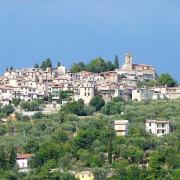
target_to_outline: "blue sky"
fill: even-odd
[[[159,73],[169,72],[180,82],[179,70],[180,66],[180,0],[87,0],[0,0],[0,72],[2,73],[6,67],[10,66],[17,67],[28,67],[48,57],[52,58],[54,65],[58,61],[69,67],[73,62],[77,62],[81,60],[87,62],[96,57],[101,56],[109,60],[114,60],[114,55],[118,54],[121,64],[124,60],[124,54],[129,51],[133,54],[135,63],[146,63],[154,65],[157,69]]]

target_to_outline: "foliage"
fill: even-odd
[[[14,107],[10,104],[8,105],[6,105],[1,108],[0,109],[0,113],[6,115],[4,116],[8,116],[14,112]]]
[[[107,71],[111,71],[115,69],[115,68],[111,61],[106,61],[100,57],[95,59],[94,59],[89,62],[91,63],[85,64],[83,62],[75,63],[71,66],[71,69],[70,69],[72,73],[75,73],[80,72],[86,70],[84,71],[89,71],[94,73],[98,73]]]
[[[47,59],[43,61],[41,65],[41,69],[46,70],[46,68],[51,68],[52,67],[52,63],[50,58],[47,58]]]
[[[21,101],[21,99],[14,98],[12,101],[12,105],[13,103],[16,108],[20,103]]]
[[[105,102],[102,97],[98,96],[96,96],[92,98],[89,104],[90,106],[94,107],[96,111],[99,111],[105,104]]]
[[[45,116],[44,115],[42,112],[39,112],[35,113],[32,117],[32,119],[41,119]]]
[[[115,59],[114,64],[115,69],[119,69],[119,60],[117,55],[115,55]]]
[[[26,111],[39,111],[40,109],[40,104],[36,101],[34,100],[30,102],[29,101],[25,101],[20,104],[21,108],[25,110]]]
[[[158,77],[157,82],[158,85],[163,86],[167,85],[169,87],[173,87],[177,85],[177,83],[170,74],[166,73],[167,74],[162,74]]]
[[[125,102],[121,97],[116,97],[106,104],[102,109],[106,107],[107,111],[110,115],[104,115],[97,113],[93,116],[83,117],[79,117],[73,113],[81,114],[80,110],[88,108],[81,101],[77,102],[73,102],[55,114],[47,115],[43,119],[39,120],[11,122],[0,126],[0,132],[2,132],[0,139],[0,177],[6,179],[71,179],[75,179],[71,172],[80,172],[85,170],[89,170],[93,172],[96,179],[108,179],[112,180],[117,179],[180,179],[180,159],[179,149],[180,125],[179,121],[180,117],[180,99],[142,102],[131,101]],[[166,119],[171,121],[173,131],[168,135],[159,138],[146,132],[144,124],[146,119]],[[30,163],[32,171],[27,174],[18,173],[14,165],[14,159],[16,152],[16,148],[19,153],[33,153],[34,155]],[[116,137],[113,126],[113,121],[117,119],[128,119],[130,123],[128,136],[124,137]]]

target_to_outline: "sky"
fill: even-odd
[[[132,53],[134,63],[138,63],[151,64],[156,68],[158,73],[170,73],[180,82],[180,0],[87,0],[0,0],[0,73],[2,74],[6,68],[12,66],[16,68],[33,66],[37,62],[41,62],[48,57],[52,59],[55,66],[59,60],[65,66],[70,67],[72,63],[81,61],[88,62],[92,59],[100,56],[105,59],[114,61],[114,57],[117,53],[121,65],[124,61],[124,55],[127,51]]]

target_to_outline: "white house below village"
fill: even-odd
[[[170,121],[164,121],[150,120],[146,120],[146,131],[152,134],[159,136],[159,137],[165,135],[165,134],[169,134],[170,132]]]
[[[19,172],[26,172],[26,173],[30,170],[29,161],[31,160],[32,156],[32,154],[17,154],[16,162],[18,166],[19,170]]]

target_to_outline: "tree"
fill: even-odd
[[[19,99],[15,98],[12,100],[12,102],[16,108],[20,103],[21,101],[21,99],[17,98]]]
[[[105,105],[105,102],[102,97],[98,96],[96,96],[92,98],[89,104],[91,106],[95,108],[97,112],[98,111]]]
[[[12,105],[10,103],[9,105],[5,105],[1,110],[1,113],[6,114],[4,115],[8,116],[14,112],[14,109]]]
[[[72,102],[68,102],[68,103],[64,105],[60,111],[61,112],[66,112],[64,113],[69,114],[73,113],[71,114],[76,114],[80,116],[82,116],[86,115],[84,108],[84,101],[80,99],[80,100]]]
[[[38,151],[39,149],[39,143],[33,139],[28,139],[27,143],[25,144],[24,149],[26,153],[34,153]]]
[[[163,86],[167,85],[169,87],[173,87],[177,85],[177,81],[173,79],[173,78],[170,74],[166,73],[167,74],[162,74],[158,77],[157,81],[158,85]]]
[[[87,65],[86,66],[86,70],[87,70],[94,73],[98,73],[105,72],[107,68],[106,63],[100,56],[99,58],[97,58],[93,60]]]
[[[39,68],[39,64],[37,62],[34,66],[34,68],[38,68],[37,69]]]
[[[35,113],[32,117],[32,119],[41,119],[45,116],[44,115],[42,112],[39,112]]]
[[[107,61],[106,64],[106,71],[111,71],[115,70],[115,66],[113,65],[111,61]]]
[[[40,109],[40,104],[36,101],[34,100],[30,102],[23,101],[25,102],[22,102],[20,106],[21,106],[21,108],[27,111],[39,111]]]
[[[81,71],[85,70],[85,66],[83,62],[78,62],[80,63],[75,63],[71,66],[70,71],[73,73],[81,72]]]
[[[60,67],[61,65],[61,63],[59,61],[57,64],[57,67]]]
[[[13,168],[15,166],[16,162],[16,151],[14,146],[11,146],[9,160],[9,169]]]
[[[47,68],[51,68],[52,67],[52,63],[50,58],[47,58],[46,60],[42,62],[41,67],[41,69],[46,70]]]
[[[115,55],[115,59],[114,64],[115,69],[119,69],[119,62],[118,57],[119,56]]]

